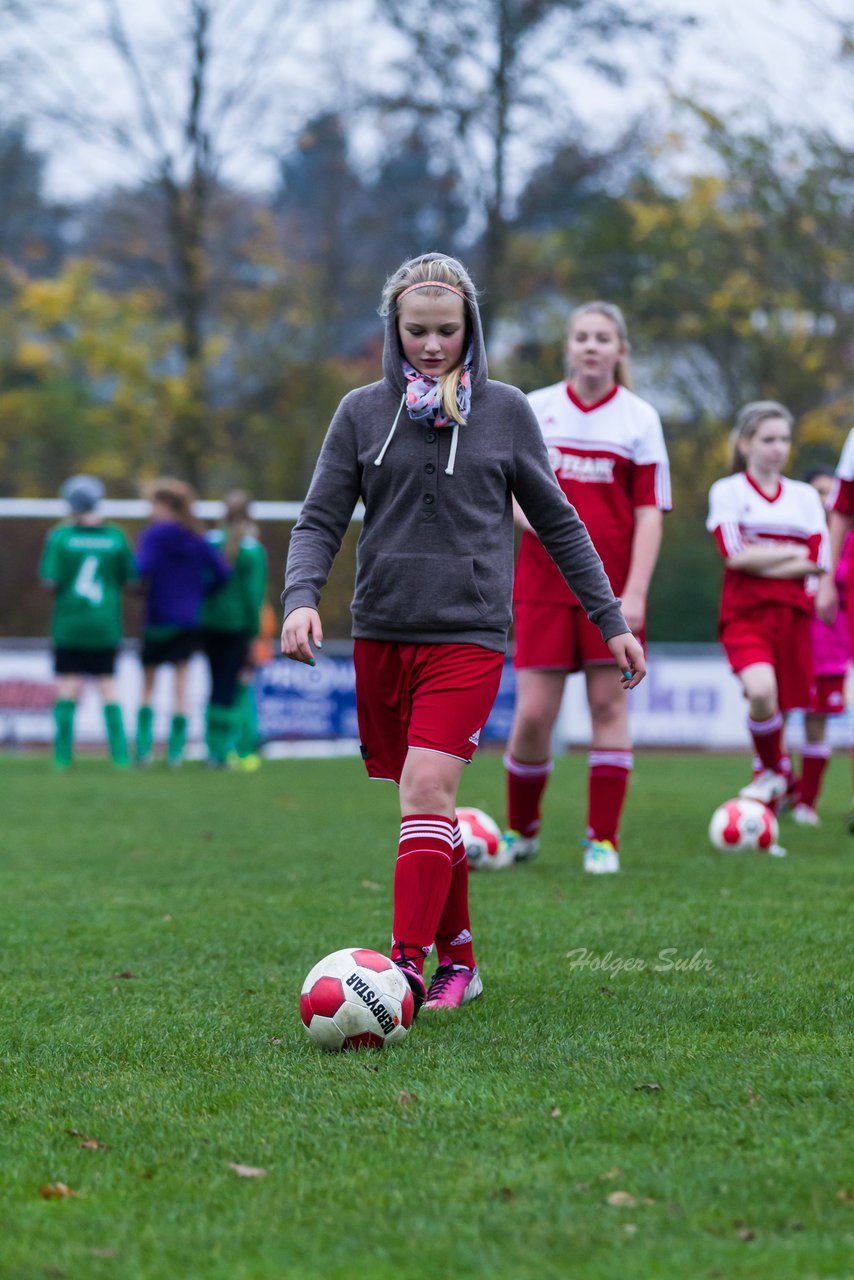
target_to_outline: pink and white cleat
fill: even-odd
[[[423,1007],[424,1010],[449,1009],[456,1008],[481,996],[484,988],[476,966],[470,969],[464,966],[447,964],[438,966],[431,980]]]

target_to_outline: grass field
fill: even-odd
[[[4,820],[0,864],[2,1006],[0,1010],[0,1274],[4,1280],[119,1278],[458,1280],[500,1278],[779,1280],[854,1276],[851,905],[854,844],[843,823],[849,793],[846,762],[832,764],[820,832],[784,827],[788,859],[716,855],[705,843],[707,816],[742,781],[747,759],[641,754],[624,831],[624,872],[618,877],[584,877],[577,843],[585,764],[581,754],[559,761],[549,794],[543,853],[533,865],[472,880],[473,912],[485,998],[455,1015],[420,1019],[404,1046],[381,1054],[323,1055],[308,1042],[296,1013],[301,978],[318,957],[347,944],[387,949],[397,802],[393,787],[368,784],[357,760],[280,762],[248,777],[186,769],[116,775],[96,760],[54,777],[45,759],[0,760]],[[466,774],[461,800],[501,814],[501,760],[484,754]],[[39,1191],[59,1183],[76,1194],[46,1200]],[[230,1164],[266,1172],[248,1178]]]

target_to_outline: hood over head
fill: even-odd
[[[463,286],[466,313],[473,356],[471,379],[472,393],[476,395],[478,388],[484,384],[488,377],[488,368],[479,309],[476,296],[472,287]],[[385,329],[383,359],[383,370],[385,378],[399,395],[403,395],[407,385],[402,368],[402,355],[397,328],[398,313],[396,304],[392,304],[385,317]],[[447,262],[464,280],[468,280],[468,274],[456,258],[437,252],[431,252],[419,256],[411,261],[420,263]]]

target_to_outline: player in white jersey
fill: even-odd
[[[848,537],[854,527],[854,428],[847,437],[836,471],[835,485],[829,501],[829,535],[831,567],[834,571],[825,575],[820,582],[816,598],[816,615],[829,624],[834,623],[839,607],[839,595],[836,584],[836,575],[843,557]],[[847,586],[847,613],[853,653],[854,645],[854,556],[848,559],[849,571]],[[854,797],[848,821],[849,830],[854,834]],[[854,746],[852,746],[852,793],[854,793]]]
[[[643,641],[647,593],[661,541],[663,511],[670,508],[669,468],[661,424],[656,409],[629,390],[628,339],[623,313],[610,302],[594,302],[575,309],[570,318],[567,345],[568,379],[534,392],[528,397],[540,424],[560,486],[585,522],[633,633]],[[618,831],[633,760],[627,705],[617,672],[608,668],[608,651],[538,539],[517,512],[523,532],[514,585],[517,708],[506,753],[508,828],[505,839],[520,862],[538,852],[542,797],[552,768],[551,741],[568,674],[584,670],[592,723],[584,868],[591,873],[619,871]]]
[[[809,709],[813,695],[813,667],[811,637],[812,602],[805,587],[807,576],[824,573],[829,566],[826,520],[820,496],[811,485],[782,476],[790,451],[793,417],[784,406],[771,400],[749,403],[739,413],[731,436],[733,473],[711,486],[707,524],[725,561],[719,635],[731,666],[741,683],[748,702],[748,727],[763,770],[740,793],[773,805],[787,795],[791,801],[797,798],[783,739],[784,713],[795,708]]]

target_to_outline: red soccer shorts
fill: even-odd
[[[409,747],[427,749],[470,762],[498,691],[504,664],[504,655],[472,644],[419,644],[357,639],[354,646],[357,712],[363,757],[370,778],[399,781]]]
[[[811,635],[811,620],[808,615],[785,604],[769,603],[752,609],[744,617],[731,620],[722,626],[720,636],[728,661],[736,674],[755,663],[768,663],[774,668],[777,682],[779,708],[784,711],[811,706],[814,685]]]
[[[845,689],[846,679],[845,675],[825,675],[816,677],[813,698],[808,709],[810,713],[829,716],[842,714],[846,708],[846,700]]]
[[[529,669],[553,669],[570,672],[577,672],[588,666],[613,664],[614,660],[597,627],[589,621],[582,608],[568,605],[540,604],[520,602],[515,605],[514,633],[515,637],[514,667],[518,670]],[[635,634],[641,644],[645,644],[645,632]]]

